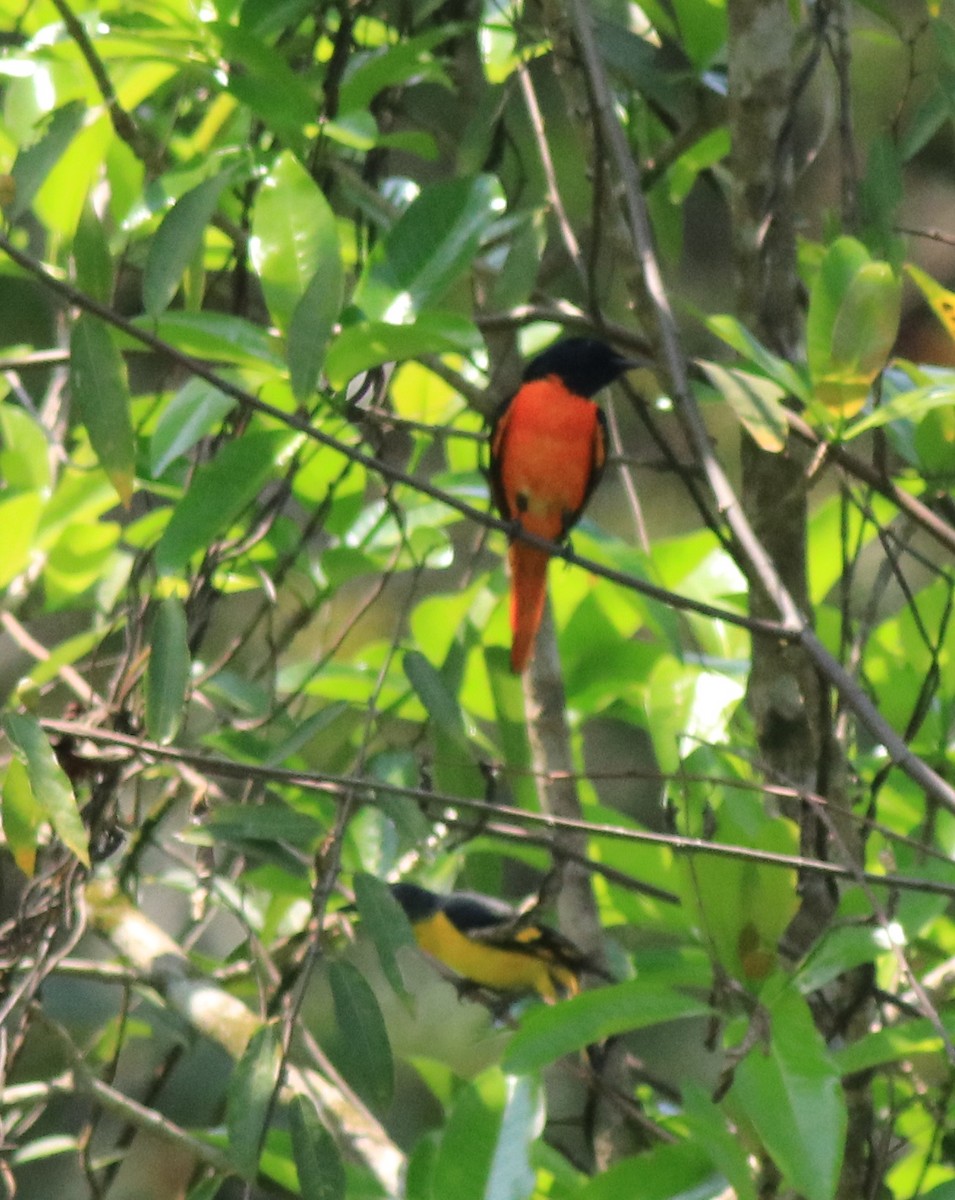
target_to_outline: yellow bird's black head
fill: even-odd
[[[465,980],[497,991],[516,993],[534,991],[551,1002],[561,994],[574,994],[578,988],[578,976],[586,964],[584,957],[574,945],[556,931],[535,923],[521,924],[517,911],[498,899],[470,891],[439,895],[411,882],[394,883],[391,889],[411,924],[419,947]]]

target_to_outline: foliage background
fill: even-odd
[[[948,5],[676,0],[639,6],[405,2],[5,3],[3,41],[0,473],[3,741],[3,1183],[17,1195],[409,1197],[955,1196],[952,1126],[952,636],[955,440],[950,233],[955,37]],[[486,509],[484,419],[519,379],[520,362],[560,332],[595,332],[647,361],[607,396],[615,459],[565,558],[551,567],[553,613],[526,681],[506,673],[505,530]],[[604,970],[583,996],[551,1006],[462,996],[416,953],[379,880],[401,876],[542,903]]]

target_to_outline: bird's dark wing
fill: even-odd
[[[595,427],[589,478],[580,507],[575,512],[565,514],[563,533],[565,537],[579,519],[602,478],[606,464],[609,436],[606,416],[603,410],[597,407],[597,423]]]

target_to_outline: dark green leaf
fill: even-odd
[[[465,729],[464,720],[459,703],[448,687],[443,677],[419,651],[407,651],[403,660],[405,673],[429,716],[446,734],[472,757],[472,753]]]
[[[231,841],[242,843],[287,841],[299,848],[309,848],[319,840],[326,831],[324,823],[317,818],[279,803],[270,803],[261,805],[216,805],[199,830],[211,834],[213,840]]]
[[[568,1054],[600,1041],[611,1035],[673,1020],[707,1015],[710,1010],[704,1002],[638,979],[589,991],[553,1006],[541,1006],[527,1013],[518,1032],[510,1042],[504,1060],[507,1072],[520,1073],[536,1070]]]
[[[7,213],[8,219],[13,222],[29,209],[36,194],[83,124],[86,113],[86,105],[76,99],[57,109],[51,116],[45,129],[37,141],[19,152],[11,172],[16,186],[15,195]]]
[[[206,180],[180,197],[166,214],[150,243],[142,284],[144,309],[150,316],[157,316],[165,310],[175,297],[183,275],[202,245],[207,226],[216,210],[222,193],[233,177],[234,171],[226,170]]]
[[[471,265],[482,238],[497,217],[500,207],[500,185],[489,175],[479,175],[430,184],[408,207],[370,259],[369,270],[359,284],[354,302],[368,317],[408,321],[413,314],[440,300],[455,278]]]
[[[293,393],[299,400],[306,400],[315,390],[324,361],[327,345],[341,306],[341,272],[336,273],[329,267],[320,267],[293,312],[287,337],[289,375]]]
[[[135,435],[132,424],[125,366],[105,323],[91,314],[82,313],[73,325],[70,344],[70,392],[88,433],[93,450],[124,504],[128,507],[132,497],[135,471]]]
[[[283,431],[265,431],[245,434],[241,439],[226,444],[215,459],[197,472],[188,491],[175,508],[169,523],[156,548],[156,567],[161,575],[174,574],[183,569],[193,555],[208,548],[256,498],[265,484],[299,441],[300,435]]]
[[[292,1100],[289,1111],[292,1144],[302,1200],[346,1200],[346,1175],[339,1151],[334,1139],[321,1121],[311,1100],[298,1094]]]
[[[35,801],[59,838],[85,865],[89,866],[88,835],[83,823],[70,781],[59,764],[47,737],[35,719],[22,714],[10,713],[3,718],[4,729],[13,746],[16,757],[25,768]]]
[[[276,1029],[266,1024],[254,1034],[241,1058],[234,1068],[228,1085],[226,1111],[226,1122],[230,1156],[240,1174],[247,1179],[255,1178],[261,1150],[278,1083],[282,1057],[281,1046]]]
[[[106,232],[90,201],[86,202],[73,241],[73,255],[76,271],[76,284],[80,289],[107,305],[112,299],[114,284],[113,261]]]
[[[416,944],[411,928],[400,906],[394,898],[387,884],[373,876],[358,872],[353,879],[356,903],[362,923],[362,929],[373,941],[384,973],[395,992],[403,996],[405,992],[403,980],[395,958],[396,951],[402,946]]]
[[[350,72],[340,91],[339,100],[340,114],[351,110],[366,111],[376,95],[386,88],[406,82],[413,77],[418,82],[424,79],[447,84],[448,78],[444,70],[430,53],[433,48],[464,31],[467,27],[462,24],[434,25],[425,32],[379,48],[356,61],[355,69]]]
[[[146,695],[145,716],[147,732],[152,739],[161,744],[170,742],[178,731],[183,715],[191,669],[185,609],[178,597],[169,596],[159,602],[154,617],[146,679]]]
[[[337,1029],[334,1050],[334,1060],[348,1082],[365,1101],[378,1110],[385,1109],[390,1104],[394,1087],[394,1066],[388,1034],[375,995],[359,971],[346,961],[331,961],[329,965],[329,980],[332,992]]]
[[[740,1104],[789,1184],[808,1200],[832,1200],[836,1192],[843,1153],[847,1119],[846,1103],[837,1069],[828,1052],[805,1001],[793,987],[787,985],[768,1004],[771,1025],[769,1047],[757,1046],[749,1052],[737,1068],[731,1094]]]

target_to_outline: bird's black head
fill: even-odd
[[[391,893],[401,906],[408,920],[413,924],[420,921],[426,920],[433,916],[441,907],[441,898],[432,892],[416,884],[408,882],[399,882],[391,885]]]
[[[524,383],[542,379],[556,374],[568,389],[577,395],[589,398],[611,383],[630,367],[638,365],[635,361],[626,358],[604,342],[590,338],[570,338],[556,342],[529,362],[523,374]]]

